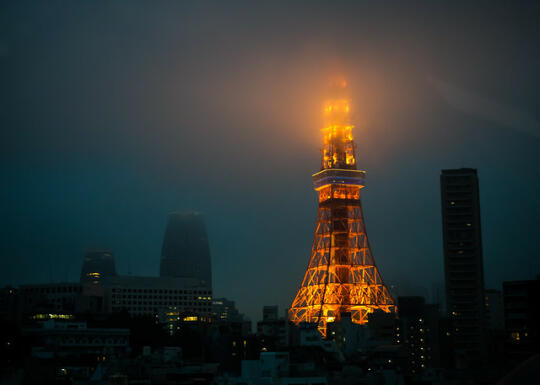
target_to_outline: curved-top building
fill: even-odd
[[[160,273],[161,277],[195,278],[200,280],[200,285],[212,288],[211,262],[209,245],[207,237],[206,227],[202,215],[194,212],[188,213],[169,213],[167,226],[164,237],[161,256]]]

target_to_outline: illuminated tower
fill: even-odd
[[[346,82],[333,85],[331,99],[325,103],[321,171],[313,175],[314,187],[319,196],[319,206],[311,255],[307,269],[300,288],[292,303],[289,313],[290,320],[295,323],[306,322],[317,323],[322,336],[326,336],[326,326],[328,322],[339,321],[342,313],[351,313],[352,322],[363,324],[367,322],[368,314],[378,308],[389,313],[395,311],[394,301],[382,280],[374,261],[367,237],[360,199],[360,191],[364,186],[365,171],[357,171],[351,121],[349,113],[350,105],[346,92]]]

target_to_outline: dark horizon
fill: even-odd
[[[486,289],[501,289],[502,281],[534,278],[540,272],[539,249],[534,236],[539,230],[540,109],[539,86],[540,6],[531,2],[471,4],[374,4],[361,2],[273,4],[164,2],[156,6],[142,2],[119,3],[5,2],[1,7],[0,62],[3,85],[0,100],[2,192],[1,285],[78,280],[85,250],[95,246],[113,251],[118,274],[158,275],[167,214],[174,211],[199,211],[205,216],[212,263],[214,296],[231,299],[254,321],[260,319],[263,305],[279,305],[281,314],[291,303],[309,259],[317,203],[310,176],[320,168],[321,112],[328,78],[340,73],[350,85],[358,166],[368,174],[361,199],[374,258],[386,283],[399,287],[398,295],[422,295],[430,299],[438,287],[443,296],[443,256],[439,176],[442,169],[469,167],[477,169],[479,174]]]

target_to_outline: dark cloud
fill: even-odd
[[[450,105],[460,111],[483,119],[494,124],[497,129],[499,125],[529,134],[540,139],[540,122],[531,114],[520,110],[510,105],[505,105],[486,97],[475,94],[467,90],[438,79],[432,78],[427,79],[444,100]]]

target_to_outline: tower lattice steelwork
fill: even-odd
[[[378,308],[389,313],[395,311],[394,301],[382,280],[374,261],[367,237],[360,198],[360,191],[364,186],[365,171],[357,170],[353,137],[349,111],[350,105],[346,92],[346,82],[341,82],[332,86],[333,93],[332,98],[325,103],[321,171],[313,175],[314,187],[319,195],[319,205],[314,238],[310,260],[300,288],[289,309],[289,319],[297,324],[301,322],[317,323],[322,336],[326,336],[327,323],[340,320],[342,313],[350,312],[353,323],[366,324],[368,314]]]

